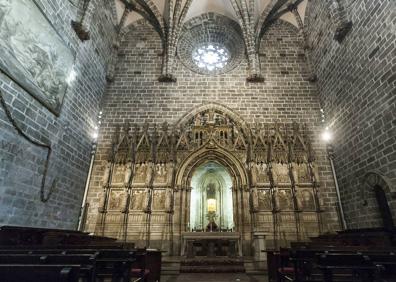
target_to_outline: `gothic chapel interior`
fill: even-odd
[[[0,281],[78,281],[193,281],[394,281],[395,277],[396,221],[396,2],[392,0],[0,0]]]

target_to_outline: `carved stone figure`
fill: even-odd
[[[109,206],[109,210],[120,210],[121,206],[121,201],[122,201],[121,197],[121,193],[123,192],[117,191],[111,191],[110,193]]]
[[[293,208],[293,198],[290,189],[278,189],[276,192],[276,205],[277,210],[292,210]]]
[[[317,165],[314,163],[310,163],[309,166],[310,164],[311,175],[313,182],[315,182],[317,184],[321,183],[320,182],[319,172],[318,165]]]
[[[150,207],[151,201],[151,192],[149,188],[146,188],[145,191],[145,197],[143,203],[143,211],[147,213],[151,211],[151,205]]]
[[[166,180],[167,185],[171,185],[172,181],[172,179],[174,171],[174,163],[172,162],[170,162],[166,164],[167,177]]]
[[[129,162],[126,166],[124,180],[124,185],[126,188],[129,184],[130,179],[132,174],[132,164],[130,163]]]
[[[128,205],[129,195],[127,191],[124,191],[121,197],[121,201],[120,208],[122,213],[126,213],[128,210]]]
[[[164,163],[160,163],[155,165],[156,174],[155,175],[157,184],[158,183],[165,183],[167,178],[167,168],[165,164]]]
[[[105,168],[102,179],[103,185],[104,187],[108,185],[110,174],[111,167],[111,163],[107,163],[105,167]]]
[[[292,166],[291,170],[293,178],[293,180],[296,182],[294,183],[299,183],[298,165],[297,163],[293,163]]]
[[[262,210],[271,210],[272,208],[272,203],[271,194],[269,190],[260,190],[258,193],[258,197],[259,209]]]
[[[196,126],[200,126],[202,125],[201,114],[197,114],[195,117],[194,124]]]
[[[72,69],[73,63],[73,55],[38,7],[34,1],[20,0],[0,0],[0,46],[2,50],[0,64],[0,68],[6,73],[21,84],[31,94],[37,98],[46,106],[54,112],[58,113],[60,109],[61,104],[67,84],[67,79]]]
[[[290,183],[290,180],[288,168],[286,165],[280,164],[274,164],[273,167],[272,171],[274,183],[275,186],[278,186],[280,182],[281,183]]]
[[[166,212],[171,213],[173,209],[173,192],[172,188],[167,188],[165,192],[165,208]]]
[[[100,193],[99,200],[98,211],[101,213],[103,213],[105,210],[106,194],[106,191],[104,191]]]
[[[300,210],[315,210],[315,204],[313,195],[311,187],[306,189],[299,189],[297,192],[297,202]]]
[[[131,202],[131,206],[132,210],[143,210],[144,193],[144,191],[134,191],[132,194]]]
[[[310,182],[311,177],[310,177],[308,168],[307,164],[303,163],[305,164],[295,164],[297,171],[297,175],[298,177],[296,181],[299,183],[310,183],[311,181]]]
[[[134,179],[134,183],[145,183],[146,177],[147,168],[147,164],[143,162],[144,163],[136,164],[136,173]]]
[[[125,174],[126,170],[126,166],[125,166],[121,164],[116,164],[115,166],[114,164],[113,172],[112,183],[123,184],[124,182]]]
[[[251,195],[252,200],[251,198],[252,207],[253,211],[257,211],[259,208],[259,198],[258,194],[257,189],[255,186],[252,190]]]
[[[154,201],[153,206],[153,210],[164,210],[165,208],[165,193],[164,191],[160,191],[156,190],[158,191],[154,191],[153,198]]]

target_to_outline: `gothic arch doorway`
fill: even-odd
[[[234,228],[233,211],[233,200],[232,189],[233,183],[231,176],[225,167],[218,163],[211,161],[203,164],[196,168],[192,176],[191,183],[190,211],[188,228],[192,231],[229,231]]]
[[[181,165],[176,177],[176,183],[178,187],[187,187],[184,198],[181,194],[181,203],[185,199],[185,204],[179,208],[175,206],[175,212],[180,211],[181,228],[181,232],[227,232],[237,234],[239,251],[242,255],[248,255],[251,251],[251,212],[249,202],[248,176],[244,167],[236,157],[230,152],[221,147],[215,142],[208,142],[208,144],[189,156]],[[181,242],[180,254],[184,254],[183,246],[183,242]]]

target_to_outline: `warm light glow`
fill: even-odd
[[[327,126],[325,130],[322,134],[322,138],[324,140],[322,141],[329,142],[331,141],[333,136],[328,127]]]
[[[216,199],[208,199],[207,202],[208,212],[216,212]]]
[[[95,141],[98,137],[98,132],[94,132],[92,135],[92,137]]]
[[[194,61],[199,68],[205,69],[209,71],[213,71],[215,70],[224,68],[228,62],[230,58],[229,52],[224,47],[212,44],[208,44],[199,48],[194,51],[192,57]]]

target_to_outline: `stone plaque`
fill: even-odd
[[[64,96],[68,85],[73,75],[74,54],[68,47],[59,34],[54,28],[34,0],[0,0],[0,70],[12,79],[33,96],[37,99],[54,114],[59,115]]]

